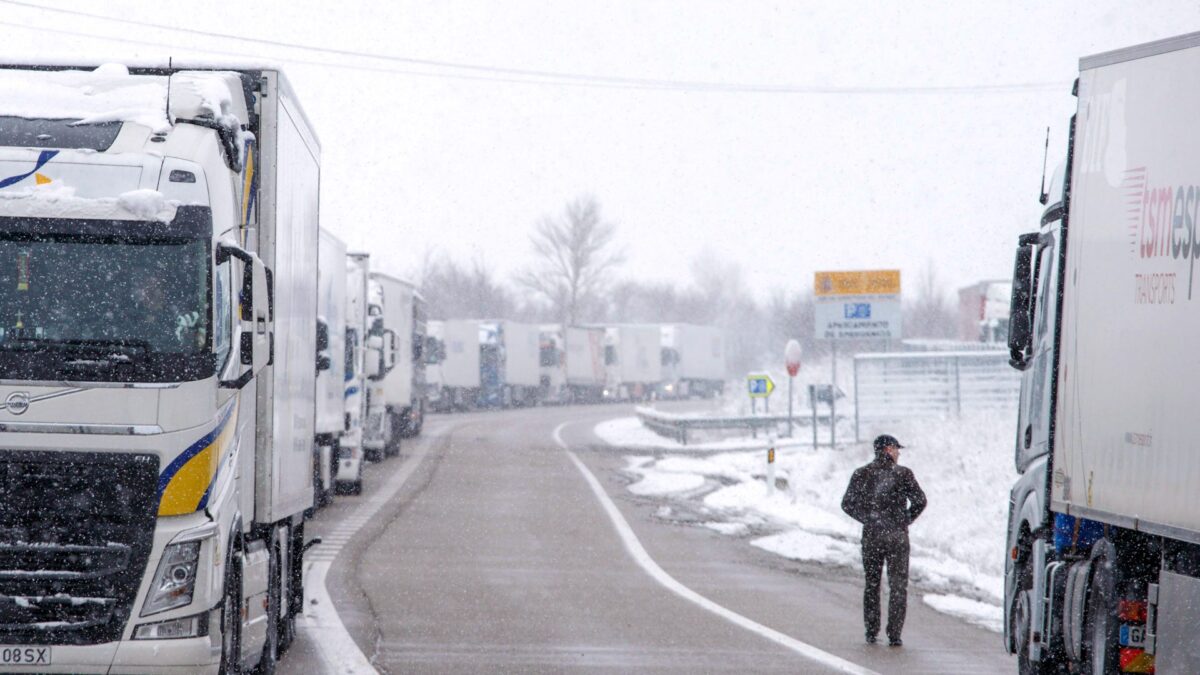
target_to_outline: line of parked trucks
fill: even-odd
[[[715,396],[722,391],[726,374],[724,340],[719,328],[686,324],[655,324],[588,326],[536,325],[504,320],[429,321],[425,359],[429,408],[440,412],[499,407]]]
[[[363,462],[398,454],[401,438],[421,433],[428,410],[719,392],[725,371],[720,334],[695,327],[544,328],[507,321],[427,321],[424,301],[415,286],[372,268],[372,260],[319,227],[321,146],[284,74],[273,67],[150,64],[141,66],[0,65],[0,348],[0,670],[6,672],[273,672],[278,657],[293,639],[303,603],[303,572],[306,514],[338,491],[361,492]],[[694,368],[691,341],[704,345],[704,369]]]

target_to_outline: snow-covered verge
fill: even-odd
[[[593,432],[607,443],[621,448],[652,450],[657,451],[666,450],[683,453],[744,450],[765,448],[769,442],[761,433],[758,438],[744,437],[730,438],[714,441],[703,441],[684,445],[672,439],[665,438],[648,429],[635,416],[609,420],[598,424]],[[806,441],[801,438],[794,439],[777,439],[774,444],[777,448],[794,446]]]
[[[861,569],[860,526],[842,512],[839,504],[852,471],[872,458],[869,443],[849,444],[836,450],[792,445],[777,450],[776,476],[780,488],[768,495],[765,483],[766,464],[762,441],[742,440],[745,446],[759,449],[722,452],[720,447],[682,446],[642,428],[635,417],[600,423],[594,432],[616,447],[655,452],[655,456],[630,455],[626,471],[638,479],[628,488],[635,494],[672,501],[701,513],[709,528],[733,536],[755,535],[750,544],[789,558]],[[997,413],[952,419],[912,421],[889,429],[905,445],[900,462],[912,468],[928,497],[928,508],[911,529],[911,581],[929,606],[994,630],[1001,630],[1003,587],[1003,557],[1008,491],[1014,477],[1012,454],[1012,414]],[[699,449],[710,450],[704,457],[682,454]],[[736,439],[721,442],[734,445]]]

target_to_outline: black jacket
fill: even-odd
[[[926,506],[926,498],[911,470],[897,464],[885,455],[881,455],[872,462],[857,469],[853,474],[842,501],[842,510],[864,525],[864,534],[905,530],[919,516]]]

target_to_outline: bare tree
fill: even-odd
[[[472,318],[517,318],[518,312],[511,293],[495,277],[492,271],[485,262],[478,258],[474,259],[469,267],[461,265],[443,254],[428,250],[418,276],[420,288],[428,303],[430,317],[437,319]]]
[[[518,283],[546,300],[559,320],[571,325],[603,310],[602,295],[613,269],[624,261],[622,252],[612,250],[617,226],[601,219],[599,204],[592,196],[583,196],[568,204],[561,218],[545,217],[537,223],[529,239],[538,262],[515,277]]]
[[[956,333],[957,324],[955,312],[951,307],[933,261],[929,259],[917,279],[916,296],[905,308],[903,320],[905,337],[918,338],[952,338]]]

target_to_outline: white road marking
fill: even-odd
[[[604,509],[628,552],[638,565],[658,583],[681,597],[734,624],[779,644],[817,663],[845,673],[860,675],[878,675],[877,673],[758,623],[703,596],[684,585],[668,574],[650,557],[625,519],[594,475],[562,439],[561,432],[570,422],[564,422],[554,429],[553,438],[580,471]]]
[[[391,500],[420,464],[432,443],[428,441],[416,444],[417,449],[380,489],[364,501],[327,536],[322,537],[322,543],[305,556],[305,587],[308,598],[303,616],[297,622],[298,629],[315,645],[324,667],[324,672],[345,675],[373,674],[378,672],[352,638],[339,616],[325,585],[326,575],[345,543],[387,503]]]

